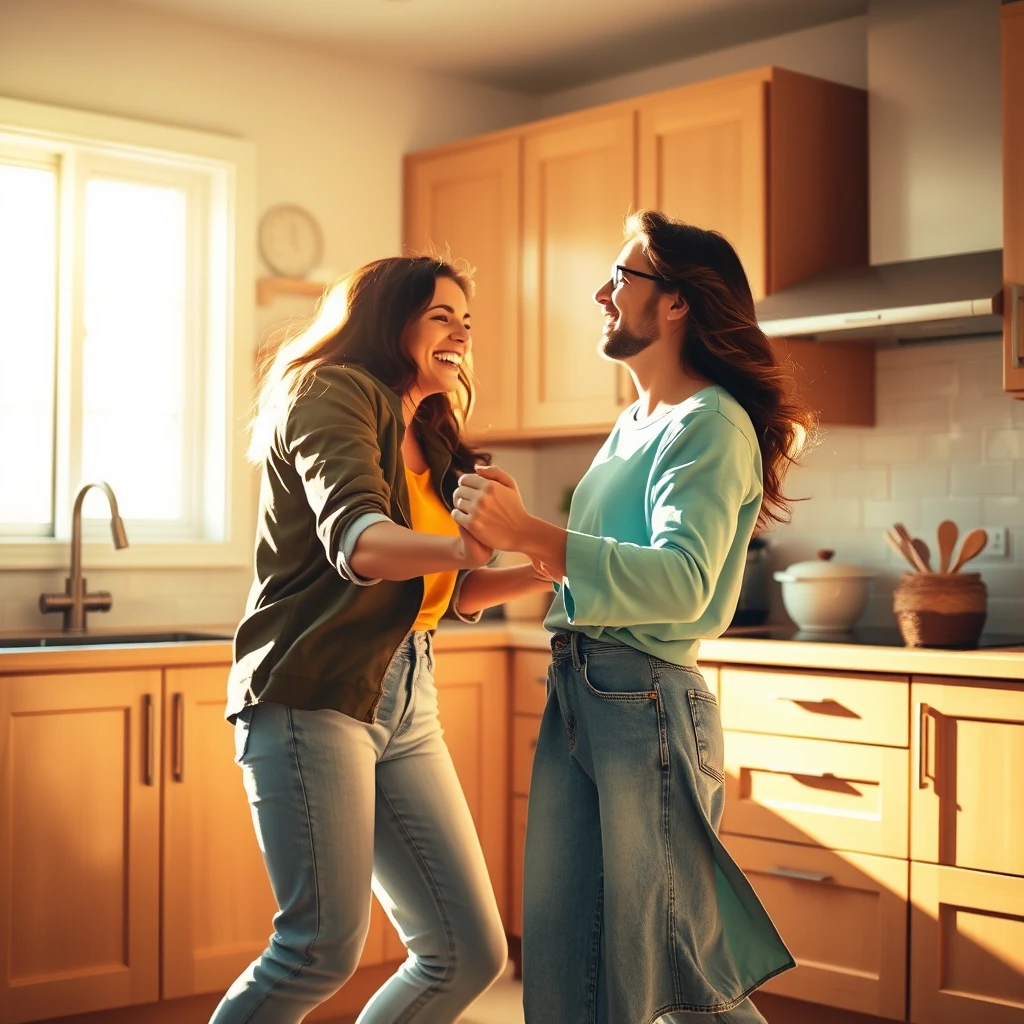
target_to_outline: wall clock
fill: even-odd
[[[311,213],[298,205],[290,204],[280,204],[269,209],[262,218],[258,233],[259,250],[262,257],[274,273],[285,277],[302,278],[321,263],[323,256],[323,236],[319,225]]]

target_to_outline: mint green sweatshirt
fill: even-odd
[[[739,595],[747,547],[754,530],[762,499],[762,463],[754,428],[744,410],[723,388],[712,386],[643,423],[636,422],[637,404],[624,411],[573,495],[568,525],[567,570],[544,625],[549,631],[578,630],[593,638],[619,641],[667,661],[689,667],[696,663],[700,638],[720,636],[731,620]]]

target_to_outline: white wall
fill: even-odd
[[[999,0],[938,0],[923,6],[918,0],[874,0],[868,13],[867,66],[869,94],[870,214],[870,262],[879,263],[995,248],[1002,245]]]
[[[399,251],[402,207],[401,172],[403,153],[535,118],[537,99],[420,73],[356,63],[324,51],[91,0],[1,0],[0,5],[0,95],[239,136],[253,141],[257,149],[257,211],[284,200],[305,205],[319,219],[326,238],[325,264],[339,271]],[[242,611],[251,573],[250,569],[102,571],[86,568],[90,587],[114,593],[113,610],[92,620],[103,625],[235,623]],[[59,626],[59,618],[42,616],[35,605],[39,592],[63,589],[63,572],[0,572],[0,629]],[[304,303],[285,303],[257,311],[259,329],[304,309]]]

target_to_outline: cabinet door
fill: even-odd
[[[160,671],[111,671],[65,675],[0,678],[0,917],[0,1023],[8,1024],[146,1003],[159,998],[159,822]]]
[[[523,218],[524,239],[522,293],[523,311],[523,425],[527,431],[574,432],[607,428],[632,399],[616,365],[597,355],[604,322],[603,312],[591,296],[608,280],[610,268],[623,242],[623,220],[634,200],[634,115],[628,111],[561,121],[555,126],[527,134],[524,141]]]
[[[913,679],[911,690],[915,728],[913,737],[911,791],[911,859],[954,866],[1024,876],[1024,817],[1020,813],[1021,799],[1020,780],[1024,778],[1024,690],[1017,686],[961,681],[959,685],[924,682]]]
[[[765,991],[794,998],[888,1018],[904,1019],[906,994],[908,864],[903,860],[829,851],[783,843],[723,836],[732,855],[747,875],[799,965],[767,983]]]
[[[443,652],[438,655],[436,673],[440,718],[445,738],[477,828],[502,920],[507,921],[508,902],[509,728],[508,658],[506,651]]]
[[[969,1021],[990,1024],[1021,1024],[1024,1020],[1024,879],[912,862],[910,884],[912,901],[910,1019],[915,1024],[964,1024]]]
[[[767,82],[746,75],[733,85],[692,86],[641,101],[639,127],[639,206],[657,210],[700,227],[720,232],[733,244],[745,268],[755,300],[764,296],[768,290],[767,271]]]
[[[1007,3],[1001,9],[1002,65],[1003,210],[1004,319],[1004,388],[1024,397],[1024,3]]]
[[[519,386],[520,146],[518,139],[509,139],[431,156],[409,156],[406,166],[405,244],[413,251],[449,249],[452,257],[465,259],[475,267],[475,292],[470,303],[473,342],[472,359],[476,379],[476,403],[468,425],[471,433],[477,439],[514,432],[519,425]]]
[[[239,973],[267,947],[276,906],[255,834],[240,770],[236,764],[233,729],[224,719],[225,687],[229,664],[165,669],[164,820],[163,859],[163,997],[169,999],[226,989]]]

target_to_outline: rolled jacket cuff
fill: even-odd
[[[375,512],[362,514],[351,524],[343,537],[338,556],[337,570],[348,581],[359,586],[372,586],[382,580],[365,578],[354,572],[351,566],[351,558],[358,540],[362,533],[369,527],[381,522],[393,522],[388,516]]]

